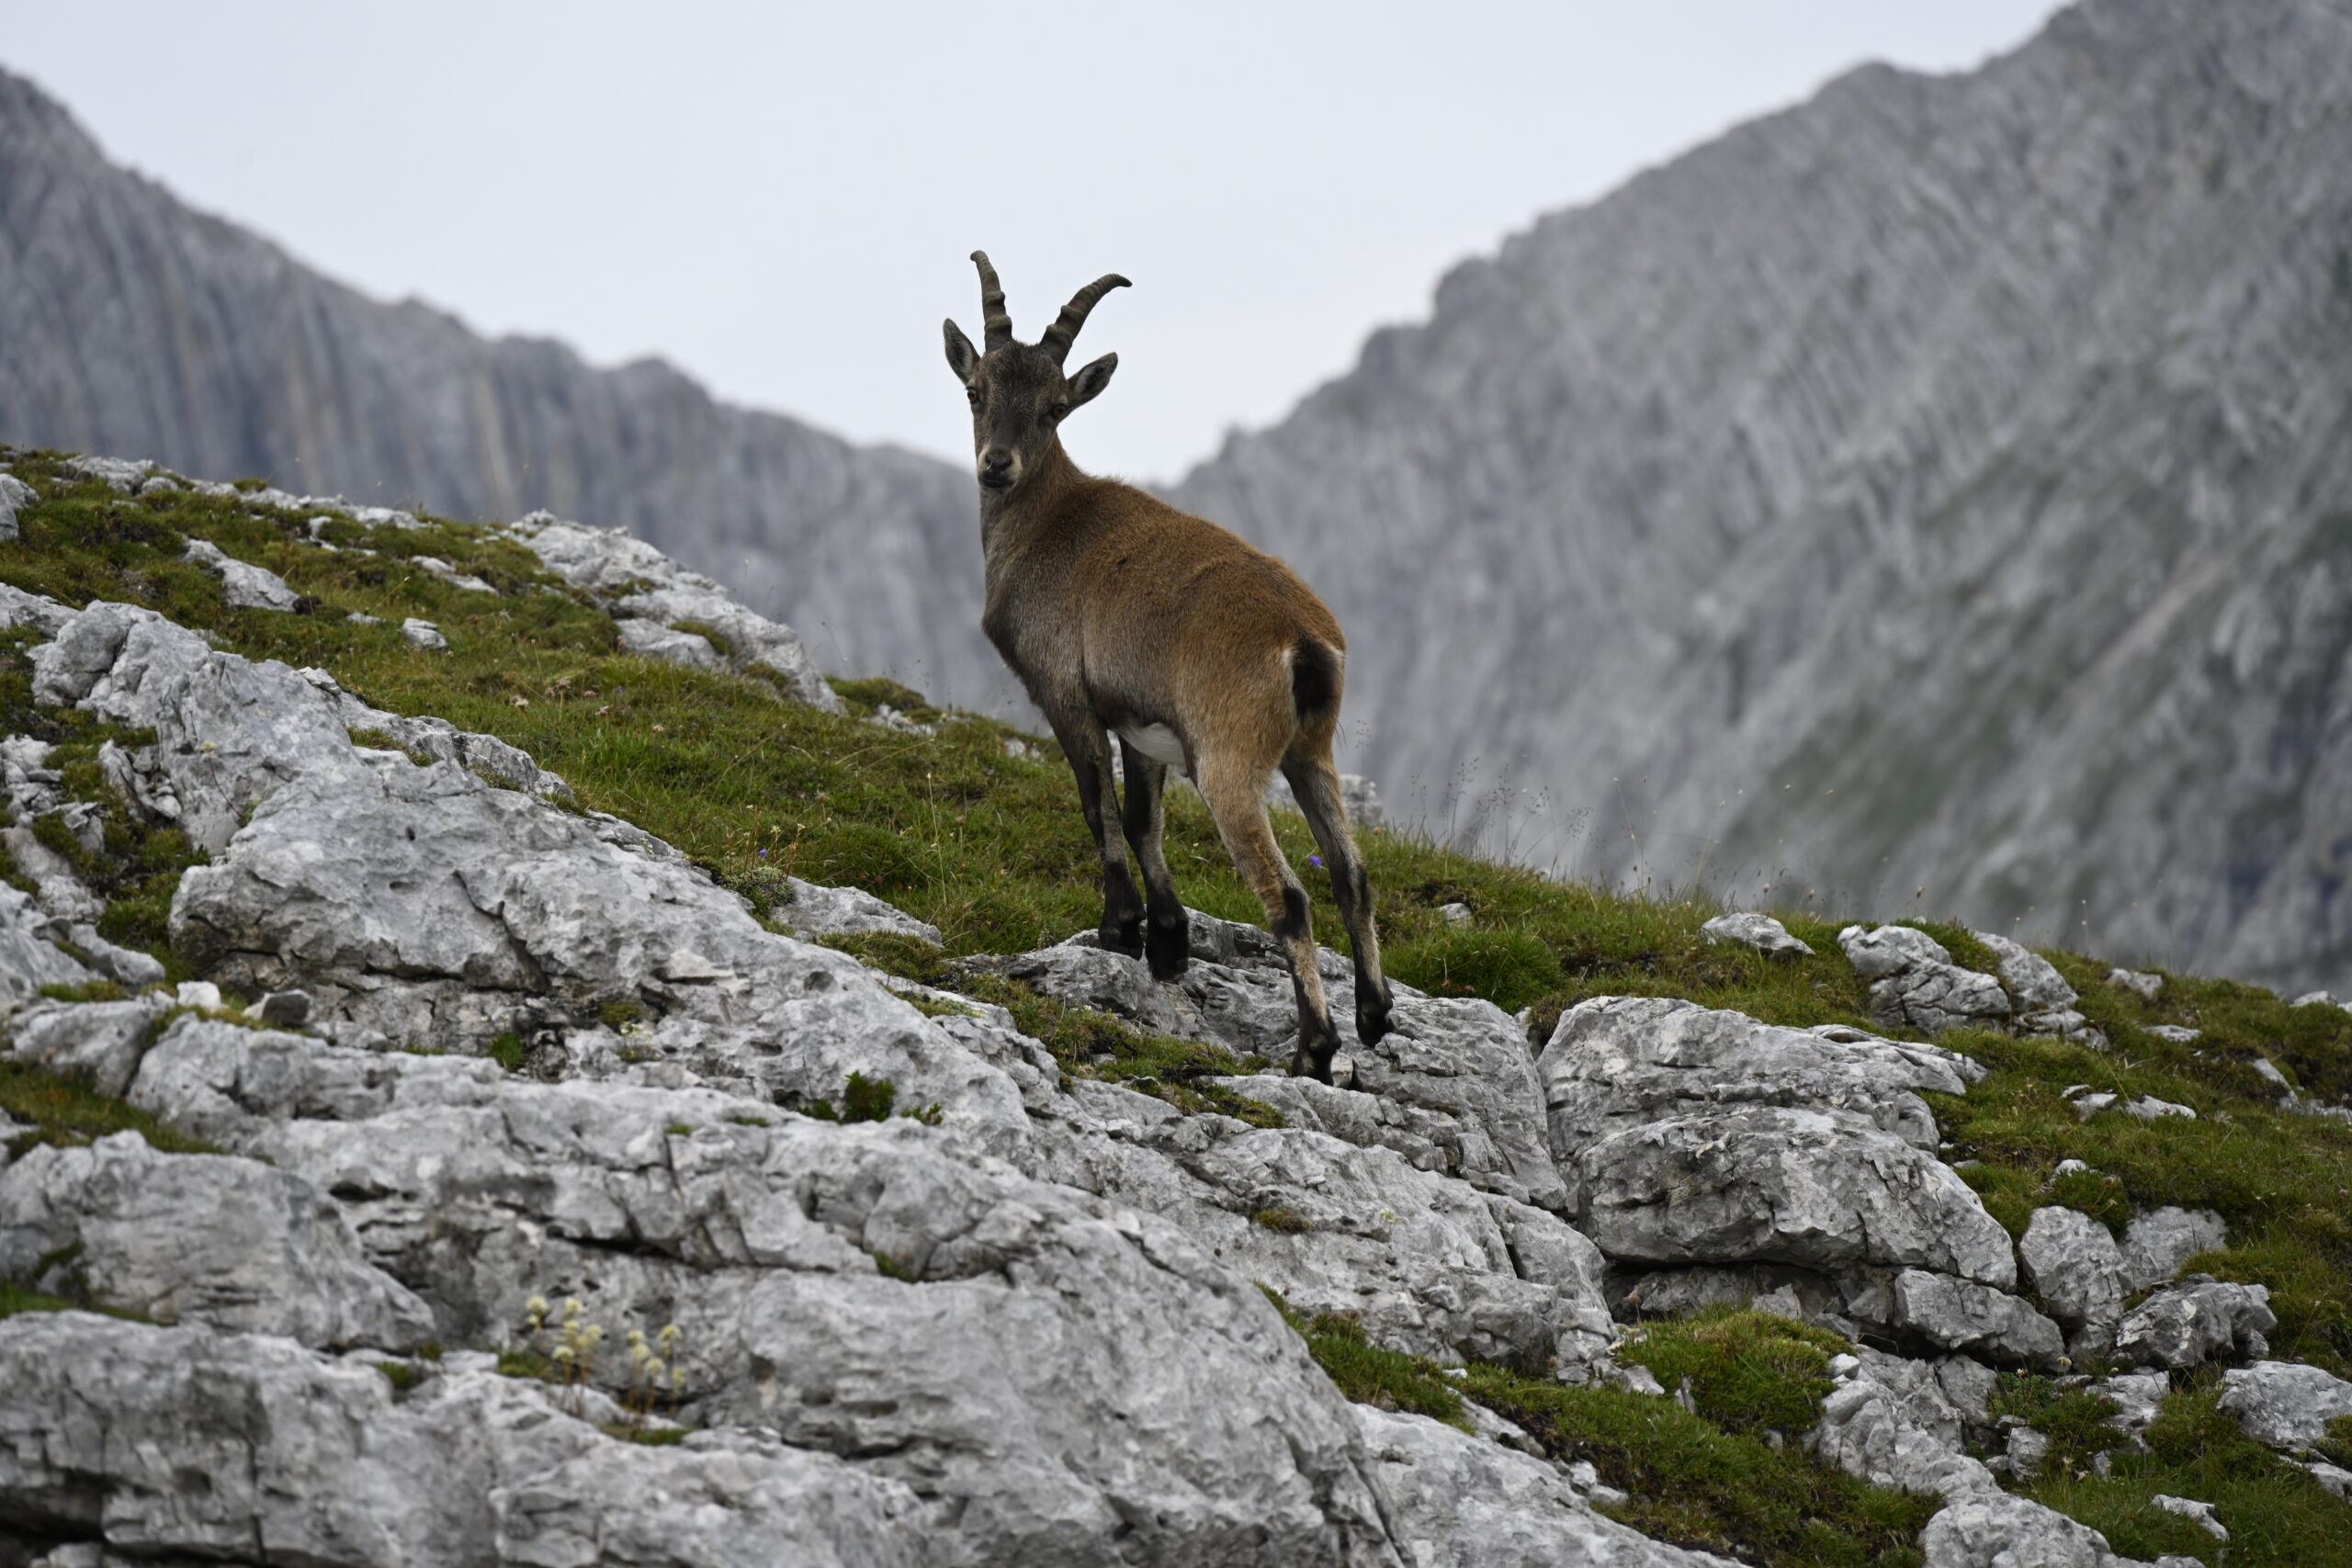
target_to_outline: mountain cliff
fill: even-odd
[[[1585,874],[1960,910],[1976,921],[2302,986],[2352,982],[2352,8],[2338,0],[2086,0],[2024,47],[1971,74],[1934,78],[1873,66],[1522,234],[1443,279],[1428,322],[1375,334],[1358,365],[1268,432],[1234,438],[1176,492],[1293,560],[1331,602],[1352,636],[1351,712],[1373,726],[1354,761],[1407,808],[1465,773],[1470,797],[1505,784],[1547,795],[1544,818],[1508,804],[1481,825],[1487,838]]]
[[[542,507],[624,527],[729,584],[744,600],[800,627],[827,669],[896,673],[947,698],[984,705],[1011,689],[979,632],[977,510],[968,476],[899,449],[858,447],[784,417],[721,405],[670,366],[650,360],[599,371],[551,341],[481,338],[451,317],[413,301],[387,306],[319,275],[251,232],[188,208],[159,185],[113,164],[62,108],[26,80],[0,70],[0,312],[8,349],[0,358],[0,439],[153,457],[199,472],[266,475],[294,488],[395,504],[424,503],[454,515],[508,519]]]

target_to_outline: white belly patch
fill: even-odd
[[[1157,761],[1185,773],[1187,767],[1183,748],[1175,732],[1166,725],[1155,724],[1140,728],[1122,728],[1117,732],[1125,745]]]

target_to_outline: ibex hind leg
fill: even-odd
[[[1295,749],[1283,769],[1324,857],[1341,918],[1349,934],[1354,966],[1355,1019],[1359,1042],[1374,1045],[1390,1031],[1393,998],[1382,967],[1370,880],[1347,818],[1340,780],[1326,740],[1319,751]]]
[[[1189,919],[1165,860],[1163,843],[1164,799],[1167,767],[1122,740],[1125,784],[1121,817],[1125,837],[1143,875],[1148,905],[1144,951],[1155,979],[1174,980],[1187,970],[1190,955]]]
[[[1306,892],[1285,860],[1273,835],[1263,801],[1265,778],[1204,779],[1204,795],[1243,880],[1261,899],[1269,929],[1282,945],[1293,969],[1300,1036],[1291,1065],[1291,1074],[1330,1083],[1332,1061],[1340,1043],[1321,983]]]

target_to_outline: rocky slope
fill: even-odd
[[[1331,601],[1352,635],[1351,711],[1374,727],[1363,765],[1408,815],[1469,774],[1463,824],[1498,781],[1546,797],[1544,818],[1510,800],[1486,839],[1585,874],[1961,911],[1982,925],[2306,987],[2352,988],[2352,9],[2338,0],[2084,0],[2024,47],[1973,73],[1939,79],[1873,66],[1524,233],[1444,279],[1427,323],[1377,333],[1359,364],[1271,431],[1235,439],[1177,493],[1288,557]]]
[[[0,583],[20,687],[0,749],[18,880],[0,889],[0,988],[18,1125],[0,1127],[0,1285],[60,1298],[0,1314],[0,1562],[570,1562],[1670,1564],[1721,1562],[1620,1523],[1627,1494],[1494,1411],[1462,1402],[1460,1425],[1345,1399],[1267,1297],[1530,1402],[1564,1388],[1684,1410],[1642,1361],[1642,1319],[1741,1300],[1866,1343],[1830,1360],[1792,1438],[1831,1471],[1937,1498],[1917,1547],[1931,1568],[2128,1568],[2100,1532],[2019,1493],[2051,1439],[1999,1409],[2000,1371],[2059,1370],[2069,1348],[2103,1368],[2098,1447],[2127,1461],[2196,1370],[2228,1363],[2222,1418],[2280,1450],[2324,1445],[2352,1389],[2321,1367],[2264,1359],[2279,1326],[2264,1286],[2178,1274],[2224,1238],[2221,1215],[2150,1208],[2116,1237],[2075,1208],[2046,1201],[2018,1241],[1950,1164],[1939,1127],[1988,1068],[1921,1035],[1996,1022],[2106,1049],[2049,961],[2015,948],[1981,971],[1909,927],[1850,928],[1841,944],[1888,1030],[1781,1027],[1678,998],[1596,997],[1567,1011],[1532,1054],[1523,1024],[1485,1000],[1400,991],[1396,1034],[1344,1061],[1340,1087],[1243,1073],[1211,1086],[1249,1121],[1091,1075],[987,999],[986,978],[1253,1060],[1293,1032],[1287,976],[1263,932],[1196,914],[1193,965],[1178,986],[1081,939],[947,971],[966,993],[891,977],[807,935],[930,930],[854,890],[799,889],[774,921],[660,838],[571,803],[571,787],[503,740],[373,706],[334,677],[224,648],[254,620],[344,615],[199,536],[186,556],[220,577],[227,635],[104,598],[74,604]],[[56,558],[43,507],[97,504],[123,540],[232,514],[272,523],[285,561],[384,550],[418,520],[382,513],[330,546],[305,519],[362,521],[337,499],[216,492],[133,465],[82,462],[0,485],[26,540]],[[546,570],[470,588],[477,627],[515,624],[535,600],[620,584],[622,613],[686,580],[628,536],[533,517],[501,534]],[[170,841],[193,852],[168,891],[167,942],[141,951],[84,872]],[[133,1129],[91,1139],[24,1086],[63,1079],[127,1101]],[[640,686],[714,653],[699,633],[628,634],[607,632]],[[2106,1104],[2080,1115],[2191,1128],[2191,1107]],[[2349,1476],[2309,1456],[2287,1479],[2322,1505]],[[1756,918],[1721,928],[1725,942],[1786,950],[1790,934]],[[775,660],[713,677],[776,684],[791,633],[769,623]],[[410,660],[450,659],[447,639],[417,637]]]
[[[601,372],[552,341],[483,339],[421,302],[385,305],[316,274],[250,231],[187,208],[160,186],[113,164],[63,108],[25,79],[0,70],[0,312],[11,346],[0,362],[0,439],[155,458],[200,474],[269,476],[287,485],[471,517],[513,517],[541,506],[624,528],[729,583],[741,599],[807,629],[827,668],[896,674],[945,698],[978,704],[1009,693],[979,633],[977,514],[969,480],[945,465],[899,450],[857,447],[786,418],[721,405],[671,367],[650,360]]]

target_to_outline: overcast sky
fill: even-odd
[[[1741,119],[1799,101],[1832,75],[1871,58],[1935,72],[1966,68],[2026,39],[2053,8],[2047,0],[1457,0],[1448,5],[1264,0],[1151,6],[1057,3],[627,6],[421,0],[394,5],[0,0],[0,61],[59,95],[113,155],[376,296],[424,298],[484,331],[559,336],[601,365],[658,354],[731,400],[790,413],[846,434],[965,457],[969,427],[938,347],[942,315],[980,331],[969,250],[988,248],[1002,272],[1019,335],[1033,339],[1075,287],[1108,270],[1135,280],[1097,310],[1077,358],[1118,350],[1119,381],[1069,427],[1072,451],[1090,468],[1167,479],[1214,449],[1227,427],[1271,423],[1316,384],[1348,367],[1370,328],[1422,315],[1440,273],[1550,209],[1589,199]]]

